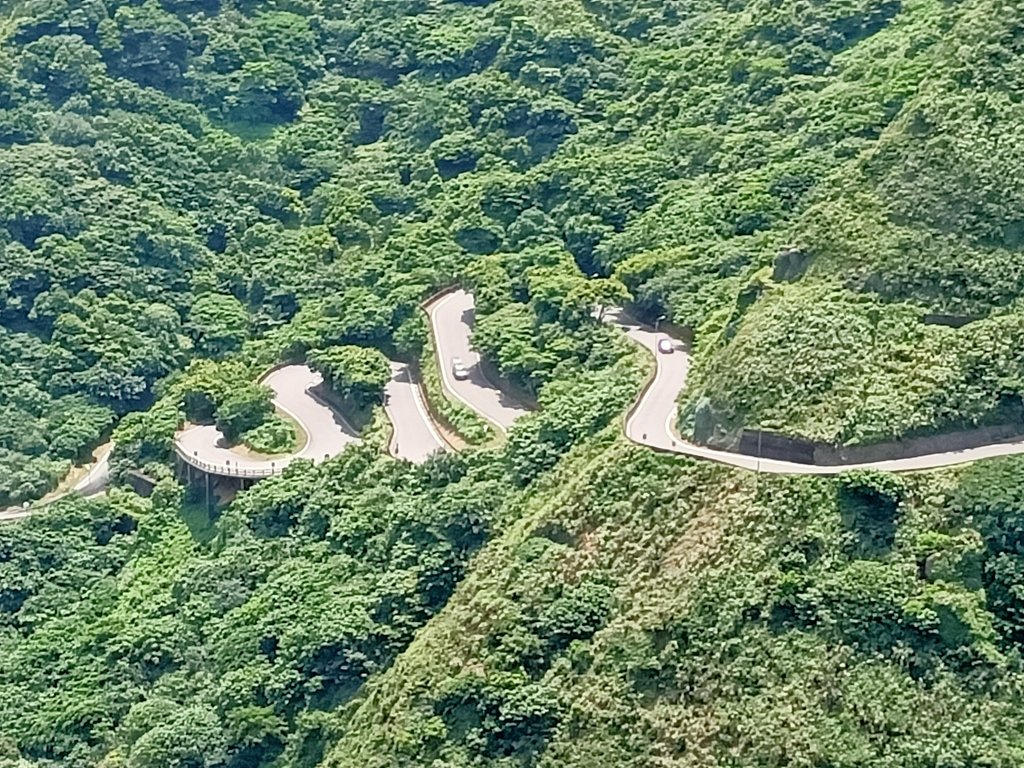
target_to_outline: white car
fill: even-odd
[[[469,378],[469,371],[459,356],[452,359],[452,374],[456,380],[465,380]]]
[[[657,344],[658,351],[665,354],[669,354],[673,353],[675,348],[672,340],[666,337],[662,337]]]

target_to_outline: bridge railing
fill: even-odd
[[[287,460],[277,462],[271,461],[269,467],[256,468],[240,466],[239,463],[225,462],[207,462],[199,458],[196,452],[189,453],[175,440],[175,452],[180,459],[191,466],[204,472],[221,476],[240,478],[264,478],[278,475],[282,473],[289,463]]]

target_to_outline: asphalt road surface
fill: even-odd
[[[792,474],[836,474],[850,469],[869,468],[893,472],[931,469],[1000,456],[1024,453],[1024,440],[879,462],[821,466],[754,457],[693,444],[681,438],[676,429],[677,399],[686,384],[691,361],[685,344],[638,322],[618,309],[609,309],[603,316],[655,355],[656,375],[639,399],[625,426],[626,437],[643,446],[756,471]],[[320,375],[304,365],[282,367],[263,379],[275,392],[274,404],[293,418],[309,436],[305,446],[297,454],[273,459],[243,456],[228,449],[220,432],[214,426],[198,426],[177,435],[176,449],[191,461],[204,463],[208,472],[237,476],[252,473],[274,474],[296,459],[307,458],[318,461],[334,456],[359,439],[333,410],[308,392],[321,381]],[[458,289],[427,306],[442,374],[442,381],[447,392],[504,431],[529,410],[503,393],[484,376],[479,364],[479,356],[469,345],[474,319],[474,303],[471,294]],[[396,457],[419,463],[448,448],[428,412],[408,366],[392,362],[392,378],[385,389],[385,410],[395,429],[389,452]],[[71,491],[88,497],[102,493],[109,482],[108,451]],[[20,519],[38,511],[39,507],[0,509],[0,520]],[[456,381],[452,373],[453,358],[460,357],[471,373],[468,380]],[[673,342],[673,353],[658,352],[658,340],[668,338]]]
[[[278,368],[262,381],[273,389],[275,406],[290,416],[307,434],[307,443],[298,453],[272,459],[238,454],[226,444],[220,431],[210,425],[194,427],[180,434],[176,440],[176,449],[184,459],[214,474],[233,476],[268,476],[278,473],[296,459],[309,459],[318,462],[339,454],[350,444],[359,440],[358,436],[334,410],[309,392],[323,381],[321,375],[303,364]],[[389,449],[392,456],[418,463],[425,461],[429,456],[447,447],[429,416],[419,390],[407,365],[392,362],[392,378],[385,388],[385,410],[394,427],[394,435]]]
[[[523,405],[506,395],[485,376],[480,366],[480,358],[477,352],[471,348],[470,338],[475,318],[474,301],[472,295],[463,290],[457,290],[442,297],[429,305],[427,309],[431,324],[444,387],[450,395],[470,408],[504,432],[513,425],[516,420],[530,412]],[[453,360],[458,356],[469,370],[469,378],[461,381],[455,379],[452,370]]]
[[[605,313],[605,319],[620,327],[629,337],[651,351],[656,360],[656,375],[651,385],[642,395],[626,425],[626,436],[637,443],[660,450],[713,461],[750,470],[783,474],[837,474],[848,470],[868,468],[894,472],[922,470],[954,465],[992,457],[1024,453],[1024,441],[996,444],[969,449],[878,462],[822,466],[768,459],[700,446],[683,440],[675,429],[678,395],[685,386],[691,357],[682,342],[672,338],[674,349],[673,353],[661,353],[656,349],[659,338],[670,338],[663,332],[657,334],[649,327],[640,324],[617,309]]]
[[[109,458],[113,445],[101,455],[94,467],[73,487],[73,491],[85,497],[89,497],[101,494],[105,491],[109,483]]]
[[[303,448],[297,453],[272,459],[237,454],[227,445],[220,431],[213,425],[196,426],[176,436],[175,447],[181,457],[194,465],[201,464],[204,470],[213,474],[232,476],[268,476],[276,473],[297,459],[308,459],[319,462],[339,454],[348,445],[360,439],[332,409],[310,394],[309,390],[323,381],[321,375],[304,365],[293,365],[276,369],[261,381],[273,390],[275,406],[292,418],[306,432],[307,440]]]
[[[4,522],[18,520],[26,518],[40,511],[41,507],[37,506],[33,508],[22,508],[14,507],[0,510],[0,522]]]
[[[28,507],[13,507],[5,509],[0,509],[0,521],[23,519],[73,493],[78,494],[87,498],[104,493],[109,483],[109,456],[114,444],[110,443],[102,453],[94,467],[67,492],[59,495],[42,503],[37,503]]]
[[[435,453],[446,451],[448,447],[429,415],[417,382],[413,378],[410,367],[406,364],[391,362],[392,378],[385,388],[385,410],[393,428],[393,435],[389,450],[392,456],[420,464]]]

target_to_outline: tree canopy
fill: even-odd
[[[382,401],[384,387],[391,378],[391,371],[387,358],[379,351],[371,348],[347,345],[337,347],[311,351],[307,356],[312,367],[322,373],[326,384],[345,399],[350,401],[358,408],[364,408]]]

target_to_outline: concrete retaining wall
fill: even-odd
[[[977,448],[986,445],[1016,441],[1024,438],[1024,424],[1019,423],[985,426],[939,434],[906,438],[884,443],[847,446],[838,446],[785,436],[774,432],[744,429],[737,440],[709,440],[707,446],[750,456],[822,466],[833,466],[910,458],[918,456]]]
[[[157,483],[155,479],[137,470],[130,470],[125,475],[125,480],[130,487],[139,495],[148,498],[152,493]]]

